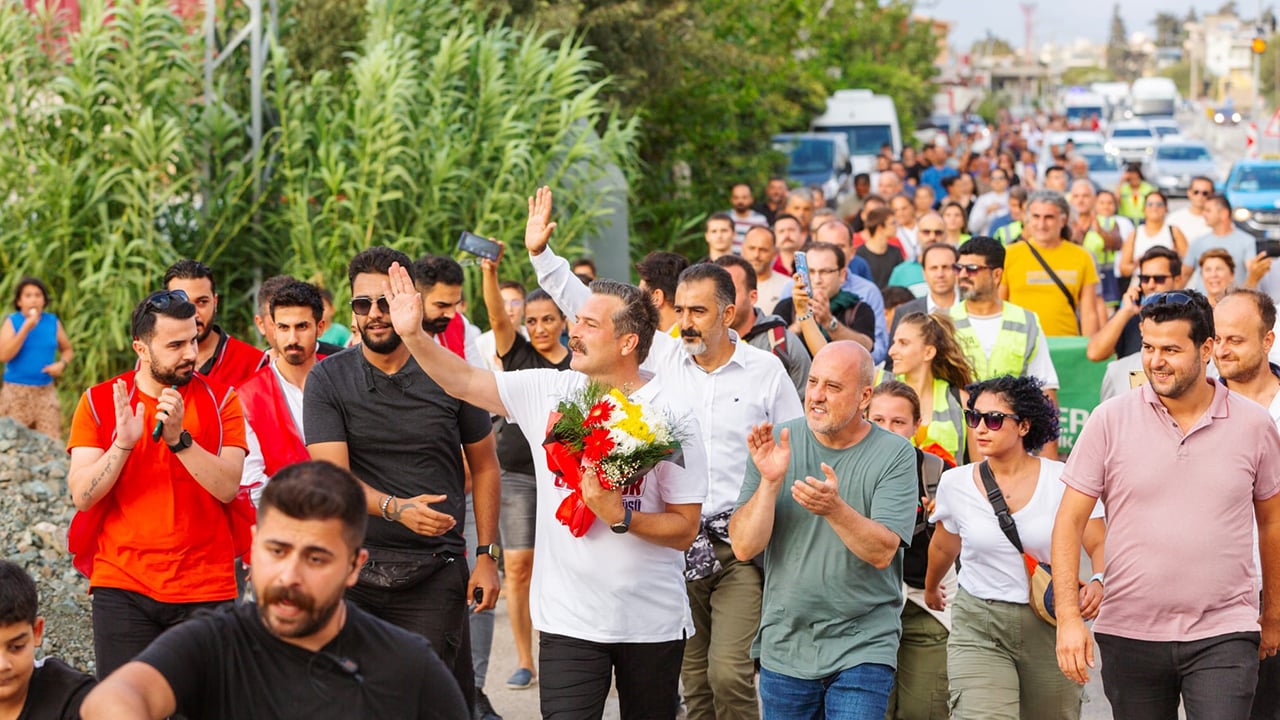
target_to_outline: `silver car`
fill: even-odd
[[[1209,149],[1203,142],[1183,140],[1169,140],[1156,147],[1154,155],[1148,165],[1147,179],[1167,195],[1185,197],[1189,188],[1191,177],[1202,176],[1212,179],[1216,174],[1216,164]]]
[[[1087,151],[1079,153],[1088,163],[1089,177],[1099,188],[1113,191],[1119,186],[1125,165],[1117,156],[1103,152],[1095,151]]]
[[[1150,159],[1159,140],[1157,135],[1145,122],[1135,121],[1126,121],[1113,124],[1111,128],[1104,149],[1109,153],[1117,155],[1126,162],[1138,162],[1143,163]]]

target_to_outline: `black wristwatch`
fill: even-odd
[[[615,533],[620,534],[624,534],[628,532],[632,517],[632,509],[628,506],[624,506],[624,517],[620,522],[610,525],[610,529]]]
[[[176,454],[191,447],[193,443],[192,437],[188,431],[184,430],[183,429],[177,442],[173,444],[169,444],[168,447],[170,451]]]
[[[502,554],[502,547],[495,543],[477,546],[476,551],[477,558],[483,555],[487,555],[492,558],[495,562],[501,560]]]

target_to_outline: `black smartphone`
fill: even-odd
[[[457,248],[470,254],[488,259],[496,262],[501,252],[501,246],[497,243],[468,231],[463,231],[460,235]]]
[[[1265,252],[1266,256],[1270,258],[1280,257],[1280,240],[1267,239],[1260,242],[1261,247],[1260,251]]]
[[[484,590],[480,587],[476,587],[473,591],[473,596],[474,604],[478,605],[482,604],[484,595]]]

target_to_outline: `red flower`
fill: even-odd
[[[591,407],[583,422],[583,427],[588,428],[601,426],[608,420],[612,413],[613,407],[608,401],[602,400]]]
[[[592,464],[597,463],[615,448],[615,444],[610,437],[609,431],[602,428],[597,428],[586,435],[583,439],[583,458]]]

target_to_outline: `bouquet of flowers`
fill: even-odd
[[[661,460],[680,461],[682,434],[673,422],[630,400],[619,389],[608,389],[596,383],[589,383],[580,393],[561,401],[549,418],[547,435],[544,443],[549,467],[572,492],[559,506],[555,516],[577,538],[587,532],[595,517],[581,498],[582,467],[591,466],[604,489],[613,490],[634,485]]]

